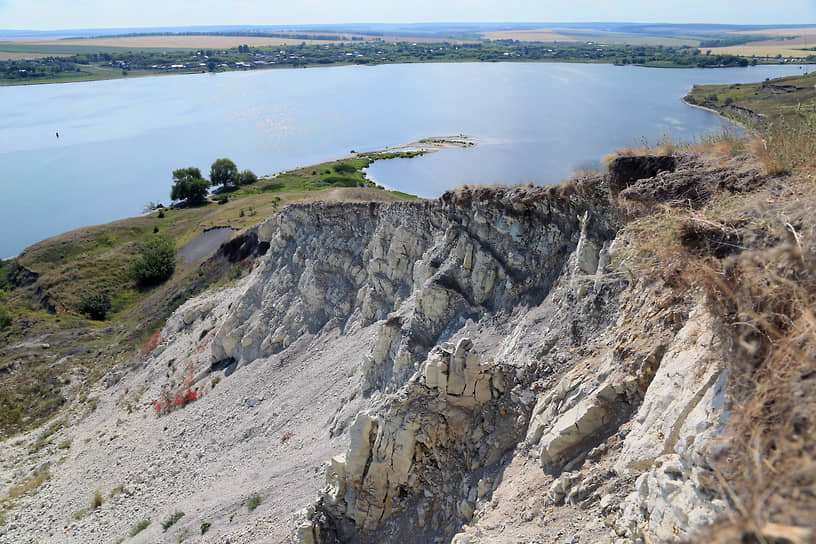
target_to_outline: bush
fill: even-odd
[[[185,515],[185,513],[181,511],[177,511],[172,514],[169,518],[162,522],[162,527],[165,532]]]
[[[706,97],[708,101],[716,102],[719,100],[718,95],[714,93],[710,94]]]
[[[12,323],[13,319],[7,308],[4,306],[0,305],[0,329],[6,328]]]
[[[724,105],[727,106],[731,105],[734,101],[732,97],[727,97],[724,101]]]
[[[157,415],[167,414],[177,408],[183,407],[199,398],[198,388],[192,389],[195,380],[194,371],[194,367],[191,363],[187,368],[184,379],[174,391],[175,383],[166,384],[162,387],[159,399],[152,402],[153,407]]]
[[[348,163],[340,163],[334,166],[334,170],[339,174],[351,174],[356,172],[358,168]]]
[[[237,181],[238,185],[247,185],[255,183],[258,181],[258,177],[249,169],[245,169],[238,174]]]
[[[209,522],[205,522],[200,525],[201,534],[203,535],[209,530],[212,524]]]
[[[140,258],[134,262],[131,271],[133,277],[139,284],[144,286],[160,284],[172,276],[175,266],[175,247],[173,242],[166,237],[156,236],[142,244]]]
[[[361,185],[361,180],[357,178],[353,177],[337,175],[331,175],[323,178],[321,181],[327,184],[337,187],[355,187]]]
[[[78,311],[82,314],[93,320],[102,321],[106,319],[107,313],[111,308],[112,304],[110,296],[104,293],[85,293],[77,305]]]
[[[13,260],[5,260],[0,259],[0,291],[7,290],[13,290],[13,285],[9,281],[9,274],[13,266]]]

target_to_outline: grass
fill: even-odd
[[[35,453],[48,445],[52,444],[54,440],[53,436],[59,429],[63,427],[66,421],[63,417],[52,422],[38,437],[29,449],[29,453]],[[70,447],[70,440],[67,446]]]
[[[816,72],[806,75],[792,76],[748,84],[710,85],[695,85],[687,96],[694,103],[718,109],[724,107],[729,100],[733,105],[750,110],[768,119],[772,119],[781,116],[786,117],[805,112],[812,112],[816,106]],[[708,99],[712,95],[716,95],[717,100]]]
[[[145,519],[136,524],[131,530],[130,535],[132,538],[147,528],[151,523],[151,519]]]
[[[251,512],[257,508],[261,504],[263,500],[261,496],[257,494],[251,496],[247,502],[247,509]]]
[[[49,470],[49,465],[46,463],[40,467],[30,476],[23,480],[20,484],[13,486],[9,489],[5,498],[0,501],[0,508],[7,509],[13,506],[14,501],[21,496],[34,493],[41,485],[51,479],[51,474]]]
[[[762,163],[767,173],[778,174],[803,169],[813,172],[816,153],[816,73],[745,84],[695,86],[686,98],[687,102],[711,108],[748,126],[757,137],[753,144],[753,153]]]
[[[165,520],[161,523],[164,533],[172,526],[180,520],[185,514],[184,512],[180,511],[176,511]]]
[[[211,528],[212,524],[213,523],[207,522],[203,522],[200,527],[201,534],[203,535]]]
[[[96,509],[100,507],[104,503],[103,498],[100,492],[99,491],[95,491],[91,501],[91,509]]]

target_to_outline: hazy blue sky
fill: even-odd
[[[568,22],[607,21],[683,23],[794,24],[816,23],[816,0],[592,0],[257,0],[0,0],[0,28],[46,30],[77,28],[206,25],[228,24],[255,25],[371,22],[516,22],[561,21]]]

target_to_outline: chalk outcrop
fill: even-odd
[[[223,249],[258,256],[250,276],[233,285],[186,302],[166,323],[156,348],[99,392],[100,408],[55,442],[96,443],[100,449],[48,450],[55,475],[39,497],[21,497],[19,512],[0,532],[0,541],[48,541],[32,513],[51,508],[50,525],[64,527],[72,542],[110,542],[146,517],[156,520],[182,508],[188,514],[166,535],[155,522],[132,542],[220,542],[373,543],[616,542],[677,542],[689,539],[728,507],[712,471],[719,437],[728,419],[727,376],[718,363],[721,349],[712,318],[694,292],[683,299],[660,282],[636,278],[623,267],[609,268],[626,242],[618,237],[620,211],[615,203],[676,182],[685,190],[695,174],[683,159],[628,159],[611,201],[608,177],[599,175],[552,187],[463,189],[433,201],[389,203],[315,203],[288,206],[251,232],[248,245]],[[142,416],[165,383],[179,384],[186,371],[193,375],[202,395],[195,403],[162,417]],[[88,492],[76,483],[116,480],[130,493],[111,499],[83,520],[71,521],[70,514],[87,507]],[[256,512],[243,507],[253,493],[265,498]],[[6,456],[20,456],[26,444],[20,441]],[[657,174],[662,186],[637,178]]]

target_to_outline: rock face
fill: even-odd
[[[716,183],[720,171],[660,157],[615,165],[610,178],[600,175],[549,188],[462,189],[431,202],[316,204],[292,205],[219,251],[224,260],[258,257],[251,275],[234,285],[186,302],[165,324],[158,346],[125,376],[111,376],[111,391],[99,394],[100,406],[72,435],[53,438],[98,446],[99,451],[77,446],[64,455],[53,445],[53,479],[43,486],[42,499],[24,496],[9,526],[0,526],[0,541],[47,542],[44,526],[65,526],[75,542],[111,542],[148,517],[156,521],[181,508],[188,513],[171,535],[154,522],[133,542],[232,542],[360,543],[671,542],[694,541],[694,533],[729,507],[710,463],[719,453],[717,441],[729,416],[725,375],[717,362],[721,349],[712,318],[694,295],[682,300],[659,281],[643,280],[609,269],[619,247],[616,203],[676,180],[682,189],[693,176]],[[159,418],[142,416],[138,409],[160,394],[162,382],[177,383],[187,371],[206,392],[192,405]],[[87,507],[88,492],[75,482],[120,481],[132,494],[111,499],[87,517],[71,522],[71,513]],[[24,441],[0,449],[0,470],[23,454]],[[264,496],[258,516],[243,505],[255,493]],[[46,525],[27,512],[51,512]],[[205,536],[198,534],[203,521],[213,526]]]
[[[366,409],[341,426],[348,431],[348,449],[331,459],[317,503],[296,515],[293,539],[297,542],[447,541],[492,542],[490,512],[503,509],[494,497],[507,497],[516,492],[504,486],[502,474],[534,458],[540,478],[548,479],[543,496],[557,508],[580,508],[596,512],[596,524],[580,530],[587,537],[610,533],[626,541],[671,541],[687,537],[725,508],[712,489],[706,449],[726,418],[722,377],[711,357],[716,348],[709,316],[699,307],[690,319],[681,302],[666,303],[659,288],[603,280],[614,246],[614,217],[603,180],[598,178],[556,188],[460,191],[423,203],[291,206],[257,231],[270,248],[242,297],[212,341],[214,357],[243,365],[285,350],[301,336],[333,329],[346,336],[373,325],[378,331],[369,351],[359,357]],[[611,166],[610,187],[619,191],[641,179],[678,169],[675,157],[620,158]],[[534,510],[523,509],[521,527],[536,526]]]
[[[582,266],[597,262],[599,247],[613,234],[601,215],[585,216],[583,233],[580,220],[595,204],[590,200],[573,198],[563,190],[503,189],[449,194],[441,200],[416,203],[322,204],[291,206],[259,229],[259,239],[269,244],[268,255],[248,290],[213,340],[213,354],[218,358],[247,362],[282,351],[301,335],[338,326],[346,335],[377,321],[386,320],[375,346],[367,358],[367,390],[385,390],[399,386],[416,371],[430,349],[463,325],[467,318],[509,310],[518,305],[539,304],[561,273],[580,239],[584,243]]]

